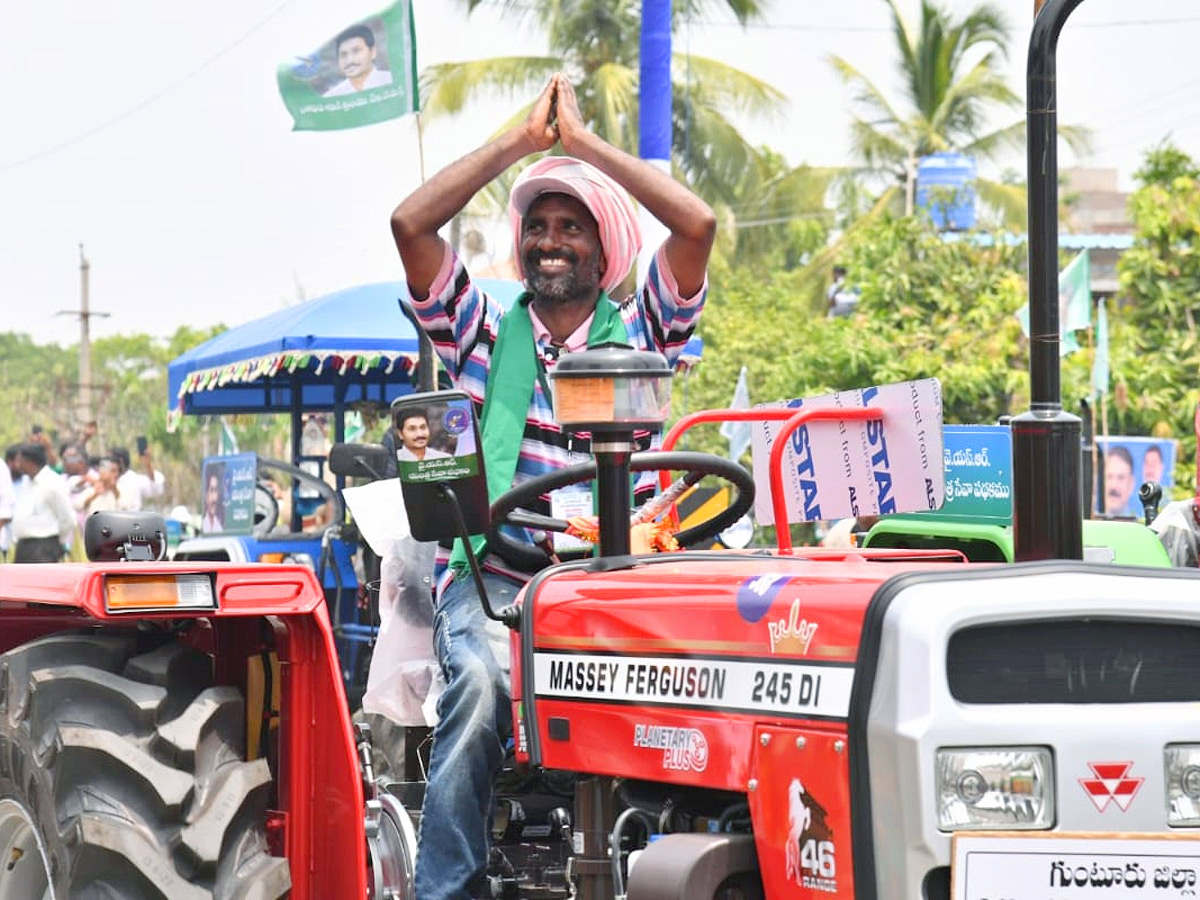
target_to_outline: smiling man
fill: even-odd
[[[612,146],[585,128],[571,83],[561,73],[550,80],[523,123],[442,170],[401,203],[392,215],[392,228],[418,319],[454,382],[483,410],[482,439],[491,500],[513,485],[588,458],[588,439],[565,434],[555,421],[545,376],[562,354],[613,341],[663,353],[673,366],[696,325],[706,293],[706,267],[715,233],[715,216],[704,202],[664,172]],[[489,642],[488,625],[460,549],[438,579],[434,641],[448,685],[440,698],[419,838],[416,891],[421,900],[467,900],[486,869],[493,777],[502,761],[504,741],[511,726],[505,636]],[[509,204],[518,267],[527,290],[508,311],[474,284],[460,259],[437,233],[488,183],[527,155],[549,151],[558,141],[569,156],[545,157],[530,165],[514,183]],[[628,277],[642,242],[630,194],[670,230],[637,290],[617,302],[613,295]],[[484,549],[484,577],[493,607],[507,606],[527,576]],[[550,512],[551,498],[542,498],[540,512]]]
[[[337,65],[344,78],[323,94],[324,97],[341,96],[392,83],[390,71],[375,68],[377,50],[374,32],[367,25],[359,24],[346,29],[335,38]]]

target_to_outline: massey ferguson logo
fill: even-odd
[[[662,766],[665,770],[703,772],[707,767],[709,752],[707,740],[702,732],[697,729],[639,724],[635,726],[634,746],[640,748],[663,750]]]
[[[1089,778],[1080,778],[1079,782],[1099,812],[1103,813],[1111,802],[1116,804],[1122,811],[1126,811],[1144,781],[1143,777],[1129,777],[1133,762],[1087,763],[1095,777]]]

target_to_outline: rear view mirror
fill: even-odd
[[[443,540],[458,537],[459,531],[450,495],[456,499],[469,533],[483,533],[489,525],[489,505],[479,430],[470,397],[463,391],[437,391],[405,396],[392,403],[392,427],[395,440],[397,468],[413,537],[419,540]]]
[[[383,479],[388,468],[389,456],[388,451],[383,445],[374,443],[336,443],[330,448],[329,459],[329,467],[334,474],[347,477],[374,479]]]

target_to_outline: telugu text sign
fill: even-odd
[[[1192,835],[1114,834],[1083,834],[1049,833],[1039,836],[1016,832],[997,834],[955,834],[953,843],[952,900],[1095,900],[1100,897],[1121,900],[1146,897],[1179,898],[1196,896],[1200,859],[1200,839]]]

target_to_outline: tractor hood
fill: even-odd
[[[899,572],[947,565],[926,560],[901,562],[885,552],[873,554],[840,551],[800,557],[745,553],[690,553],[644,558],[614,569],[599,561],[555,567],[534,578],[524,593],[521,630],[514,643],[514,699],[519,721],[518,752],[545,767],[732,788],[746,784],[745,749],[757,723],[821,723],[844,729],[864,613],[880,582]]]

